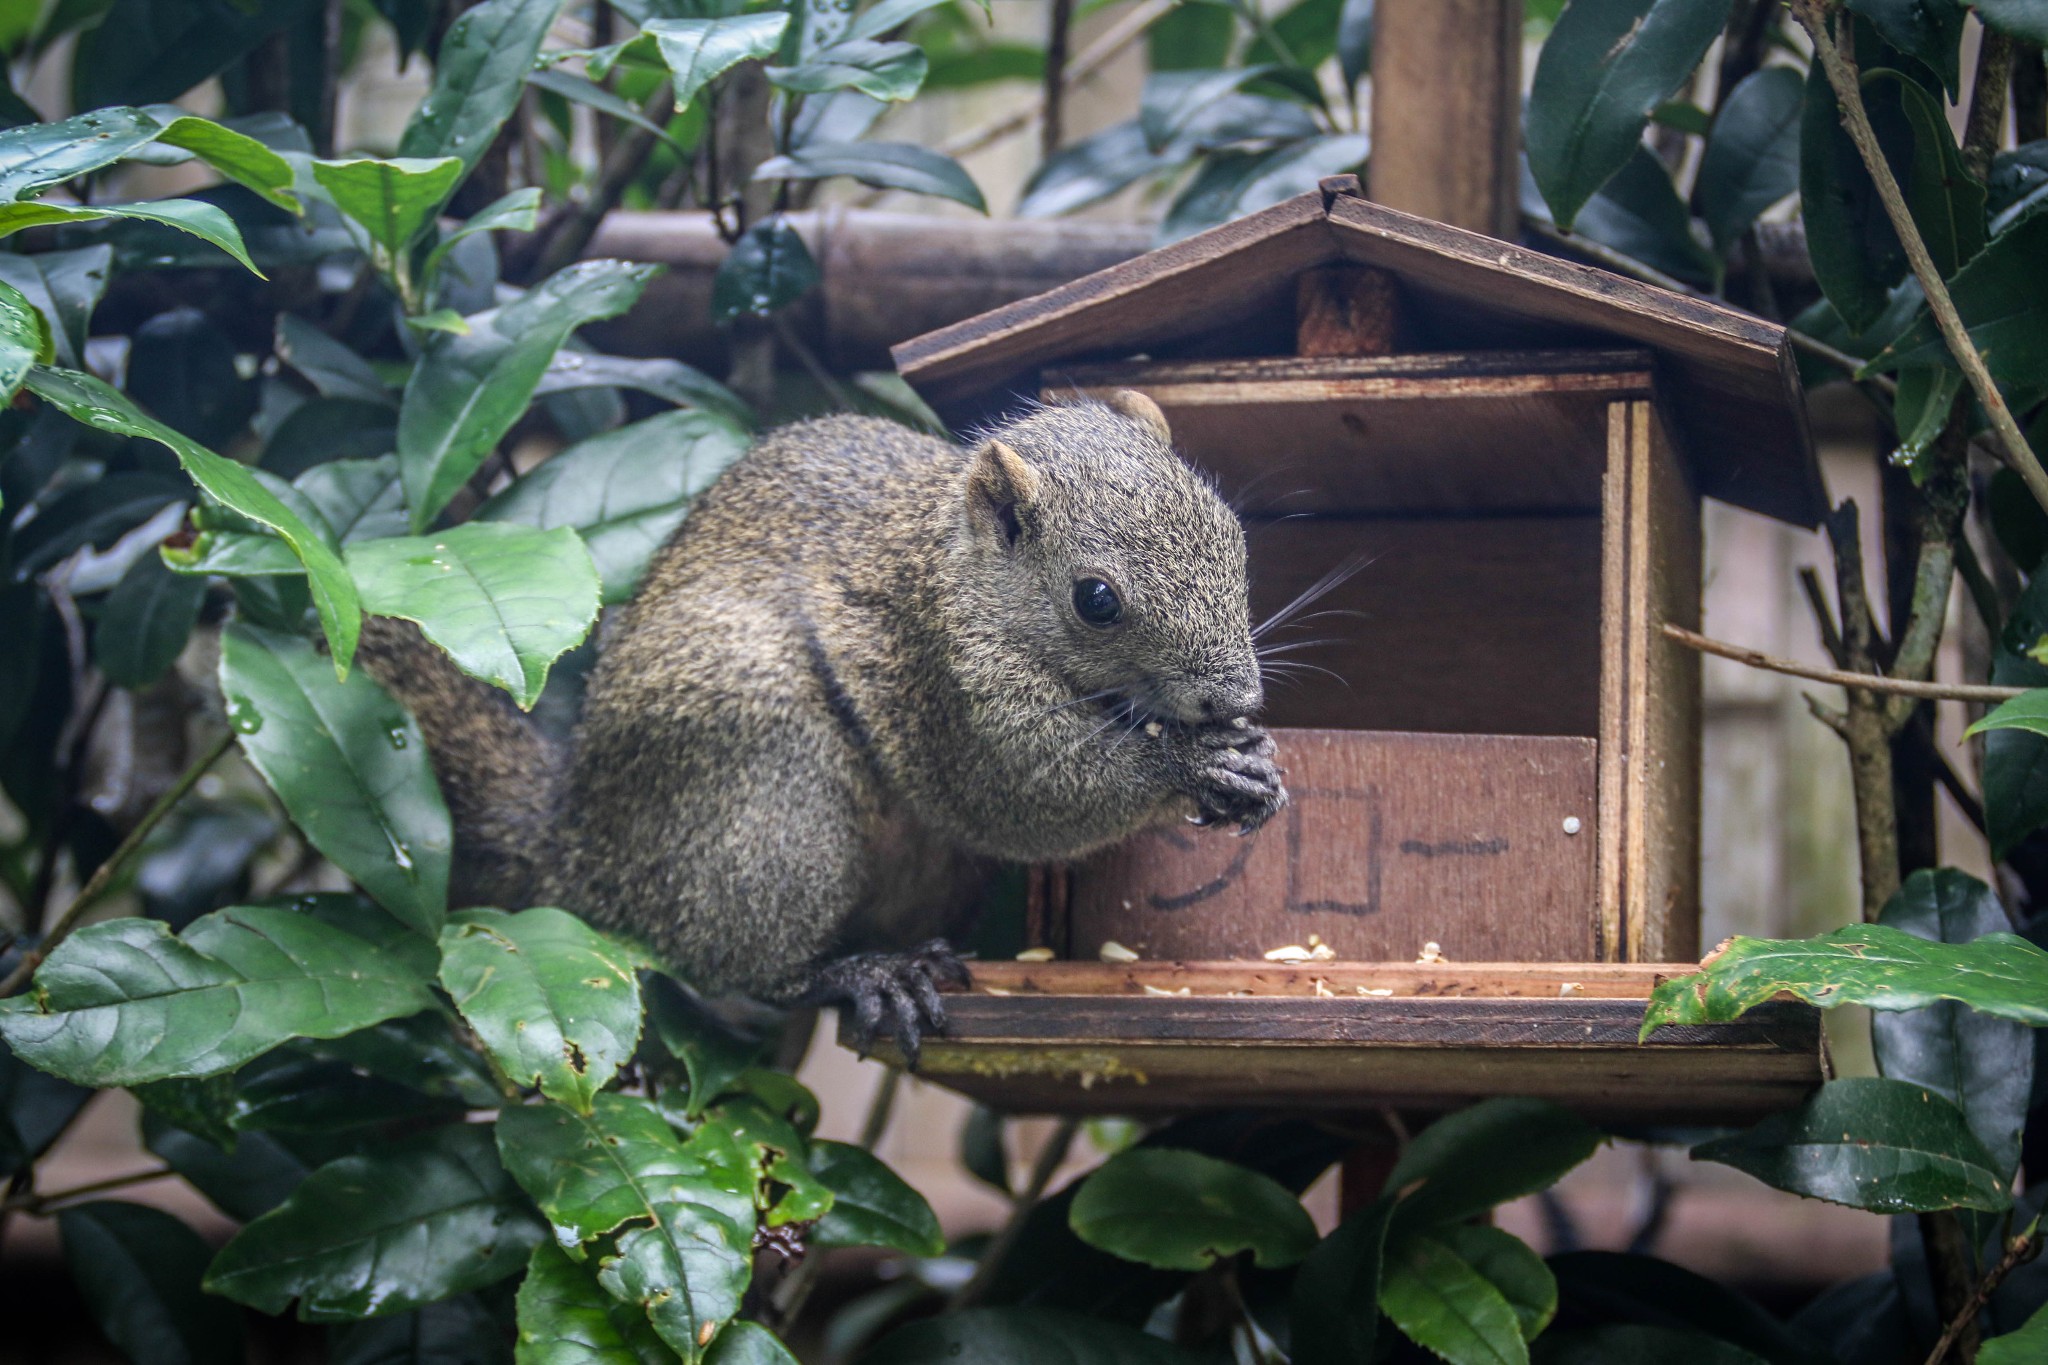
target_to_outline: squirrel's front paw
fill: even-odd
[[[927,1033],[942,1035],[946,1032],[945,1009],[937,986],[946,985],[963,989],[971,982],[967,967],[944,939],[934,939],[907,953],[856,953],[822,965],[803,998],[805,1003],[851,1005],[853,1012],[853,1036],[864,1056],[886,1020],[910,1070],[917,1070],[921,1054],[921,1038]]]
[[[1194,795],[1198,813],[1193,819],[1197,824],[1236,823],[1241,835],[1253,833],[1287,804],[1289,798],[1283,784],[1284,770],[1275,763],[1276,746],[1268,733],[1256,727],[1216,727],[1198,732],[1197,740],[1200,756]]]

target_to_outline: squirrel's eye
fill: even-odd
[[[1105,628],[1116,624],[1122,617],[1122,604],[1116,591],[1106,582],[1098,578],[1090,577],[1077,580],[1074,586],[1073,599],[1077,615],[1088,625]]]

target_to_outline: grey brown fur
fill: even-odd
[[[471,903],[560,904],[650,943],[699,988],[777,1000],[850,1000],[864,1029],[888,1016],[910,1052],[921,1024],[943,1026],[934,985],[960,972],[943,942],[901,953],[956,921],[991,860],[1068,860],[1175,815],[1256,827],[1286,801],[1270,740],[1248,721],[1263,701],[1247,615],[1243,535],[1232,513],[1172,451],[1158,409],[1134,393],[1113,401],[1036,409],[967,450],[882,420],[842,416],[772,432],[701,498],[608,635],[570,755],[555,754],[502,699],[386,623],[371,635],[364,657],[421,719],[457,820],[456,896]],[[1124,602],[1123,622],[1107,630],[1082,622],[1073,603],[1077,577],[1107,580]]]

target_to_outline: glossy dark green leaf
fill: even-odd
[[[144,1135],[147,1148],[231,1218],[247,1223],[280,1205],[304,1179],[312,1168],[278,1138],[260,1132],[236,1136],[231,1154],[207,1139],[150,1114],[144,1114]]]
[[[34,574],[86,545],[106,548],[174,502],[190,501],[191,489],[176,478],[152,474],[112,474],[65,492],[41,506],[36,517],[22,526],[12,537],[12,568],[16,575]]]
[[[1980,1347],[1976,1358],[1979,1365],[2029,1365],[2048,1356],[2048,1304],[2039,1309],[2017,1330],[1987,1340]]]
[[[525,411],[539,381],[556,352],[578,326],[622,313],[631,307],[658,268],[615,261],[587,261],[558,272],[514,302],[470,319],[468,334],[438,333],[431,335],[403,396],[398,428],[398,457],[415,532],[423,531]]]
[[[1580,1251],[1552,1257],[1548,1262],[1558,1284],[1561,1300],[1579,1320],[1637,1323],[1666,1330],[1697,1332],[1738,1346],[1773,1365],[1839,1365],[1826,1346],[1777,1319],[1743,1294],[1675,1264],[1648,1256],[1602,1251]],[[1534,1353],[1539,1362],[1547,1359],[1545,1344],[1558,1336],[1552,1332],[1537,1343]]]
[[[1085,1243],[1124,1258],[1163,1269],[1199,1270],[1248,1249],[1260,1267],[1282,1267],[1300,1262],[1316,1244],[1314,1225],[1296,1198],[1271,1178],[1253,1170],[1195,1152],[1163,1148],[1137,1148],[1112,1158],[1083,1182],[1070,1210],[1069,1225]]]
[[[1987,183],[1987,208],[1992,217],[1988,229],[1995,235],[2042,208],[2048,206],[2048,139],[2040,139],[1994,155]]]
[[[971,1175],[1007,1198],[1013,1196],[1006,1145],[1006,1115],[988,1106],[977,1103],[971,1108],[962,1124],[959,1142],[959,1163]]]
[[[1461,1222],[1505,1202],[1542,1190],[1594,1153],[1603,1140],[1602,1134],[1576,1115],[1548,1101],[1523,1098],[1493,1098],[1438,1120],[1410,1141],[1385,1183],[1388,1190],[1406,1191],[1398,1216],[1405,1227]]]
[[[298,475],[293,485],[310,509],[309,519],[328,531],[334,543],[346,546],[355,542],[404,535],[407,523],[396,457],[388,454],[372,460],[336,460],[322,463]]]
[[[33,365],[55,358],[50,325],[28,298],[10,284],[0,281],[0,403],[11,403]]]
[[[91,315],[104,291],[111,271],[113,253],[110,246],[99,244],[79,249],[26,255],[0,251],[0,279],[21,292],[51,325],[55,363],[77,369]]]
[[[1699,1332],[1660,1326],[1628,1324],[1610,1325],[1548,1335],[1539,1342],[1533,1354],[1537,1365],[1639,1365],[1653,1360],[1659,1365],[1764,1365],[1763,1359],[1736,1345]]]
[[[689,1083],[683,1116],[695,1120],[713,1102],[733,1089],[736,1081],[762,1058],[769,1039],[741,1036],[676,983],[663,975],[652,978],[648,995],[649,1020],[664,1048],[685,1065]]]
[[[401,1312],[517,1274],[546,1233],[497,1159],[489,1128],[456,1123],[361,1156],[344,1157],[315,1170],[281,1206],[246,1226],[216,1257],[206,1276],[206,1288],[275,1316],[297,1298],[302,1321],[337,1321]]]
[[[120,687],[141,688],[161,677],[176,661],[197,621],[207,586],[202,579],[171,572],[155,554],[143,554],[134,561],[107,598],[95,628],[93,644],[95,661],[108,680]]]
[[[767,68],[768,79],[779,88],[800,94],[823,94],[845,89],[853,89],[874,99],[892,103],[914,98],[927,76],[928,64],[924,51],[914,43],[854,40],[840,42],[820,51],[813,59],[796,66]]]
[[[385,1022],[334,1040],[306,1044],[301,1050],[310,1055],[339,1061],[370,1075],[386,1078],[431,1095],[450,1097],[476,1108],[493,1107],[505,1099],[481,1056],[457,1035],[447,1016],[437,1010]]]
[[[2048,45],[2048,14],[2037,0],[1970,0],[1970,5],[1987,26],[2037,46]]]
[[[345,673],[352,658],[360,628],[361,608],[352,582],[335,551],[307,524],[258,481],[247,468],[213,452],[140,412],[126,396],[96,377],[83,372],[40,367],[30,375],[28,386],[35,394],[84,424],[116,434],[153,440],[170,448],[195,483],[221,504],[279,533],[307,567],[309,583],[329,645],[334,672]]]
[[[504,1074],[586,1114],[594,1097],[632,1055],[641,1027],[641,1002],[636,973],[642,954],[613,942],[569,913],[553,908],[535,908],[512,914],[489,909],[465,912],[442,931],[441,982]]]
[[[1987,831],[1993,856],[2002,859],[2034,830],[2048,822],[2048,738],[2019,728],[2000,728],[1984,734],[1983,783]],[[2039,557],[2032,559],[2030,581],[2013,605],[1993,651],[1991,681],[1996,684],[2032,688],[2048,687],[2048,667],[2027,654],[2048,630],[2048,575],[2038,572]],[[1991,522],[2003,545],[2025,566],[2029,548],[2048,547],[2048,520],[2016,474],[2002,470],[1990,483]]]
[[[2048,256],[2048,214],[2035,214],[1998,236],[1957,272],[1949,284],[1950,293],[1974,343],[1995,378],[2008,385],[2031,387],[2048,383],[2048,272],[2039,267]],[[1883,370],[1954,363],[1930,317],[1924,317],[1874,361],[1872,368]]]
[[[1923,1087],[1877,1077],[1831,1081],[1801,1107],[1772,1116],[1748,1131],[1695,1146],[1692,1156],[1734,1166],[1777,1188],[1812,1198],[1883,1213],[1920,1212],[1949,1208],[2002,1209],[2011,1204],[2011,1186],[1953,1105]]]
[[[2032,1091],[2035,1053],[2033,1031],[2024,1023],[1982,1015],[1950,1000],[1916,1010],[1876,1012],[1872,1017],[1873,1044],[1882,1076],[1927,1088],[1956,1105],[2001,1172],[2009,1173],[2018,1164],[2021,1138]],[[1981,881],[1953,869],[1915,871],[1883,910],[1879,923],[1933,942],[1959,944],[2011,928],[2011,922],[1995,893]]]
[[[749,1094],[740,1094],[716,1104],[689,1137],[687,1151],[716,1170],[735,1178],[739,1187],[749,1188],[751,1200],[769,1227],[819,1221],[834,1207],[834,1193],[806,1166],[807,1144],[800,1131],[776,1108]],[[889,1192],[860,1178],[864,1173],[848,1164],[844,1173],[849,1182],[861,1186],[866,1196],[885,1200]],[[886,1211],[867,1207],[868,1215]]]
[[[1228,5],[1199,3],[1175,5],[1150,26],[1146,34],[1150,73],[1220,68],[1228,62],[1237,34],[1237,16]]]
[[[1967,169],[1937,97],[1899,71],[1881,70],[1867,72],[1862,80],[1867,91],[1890,86],[1911,130],[1911,155],[1901,186],[1910,212],[1940,273],[1948,278],[1985,246],[1985,189]]]
[[[655,1106],[643,1098],[606,1091],[598,1095],[590,1117],[550,1103],[504,1110],[499,1118],[498,1139],[505,1164],[547,1215],[561,1246],[578,1246],[609,1236],[611,1240],[597,1255],[598,1280],[614,1297],[646,1308],[660,1337],[688,1362],[701,1358],[704,1327],[721,1323],[735,1315],[750,1275],[755,1212],[751,1173],[713,1162],[687,1149]]]
[[[1357,169],[1367,155],[1367,140],[1361,134],[1301,137],[1262,152],[1216,152],[1208,155],[1174,201],[1160,229],[1160,239],[1170,241],[1218,225],[1314,188],[1322,177]]]
[[[1844,0],[1847,9],[1866,18],[1887,43],[1920,62],[1939,79],[1952,102],[1959,96],[1959,52],[1967,15],[1962,0]]]
[[[736,1320],[726,1325],[719,1333],[705,1357],[707,1365],[799,1365],[797,1358],[768,1328],[752,1321]]]
[[[430,535],[356,541],[344,555],[368,613],[413,621],[466,672],[509,693],[522,709],[530,709],[539,698],[553,660],[582,641],[597,617],[601,586],[597,571],[576,532],[567,528],[541,530],[516,524],[473,522]]]
[[[773,57],[781,46],[791,21],[788,12],[769,12],[714,18],[661,18],[643,24],[643,31],[654,36],[662,61],[669,67],[676,109],[685,109],[705,86],[744,60]]]
[[[1382,1197],[1351,1214],[1305,1258],[1296,1274],[1291,1299],[1292,1359],[1295,1365],[1345,1365],[1373,1359],[1380,1313],[1378,1309],[1386,1235],[1396,1206],[1393,1197]]]
[[[538,224],[543,191],[535,186],[512,191],[471,215],[458,226],[442,235],[425,258],[425,269],[432,273],[462,243],[478,234],[493,231],[512,231],[531,232]],[[529,73],[529,82],[541,73]],[[666,133],[656,129],[666,139]]]
[[[245,429],[257,406],[256,386],[237,371],[238,348],[234,340],[198,308],[180,307],[152,316],[133,331],[124,385],[127,396],[158,420],[209,449],[225,447]]]
[[[338,1325],[329,1329],[326,1365],[515,1365],[510,1335],[500,1316],[482,1294],[463,1294],[405,1313]]]
[[[92,925],[64,940],[36,972],[34,991],[0,1006],[0,1032],[19,1057],[66,1080],[103,1087],[228,1071],[295,1036],[332,1037],[430,1006],[428,983],[405,962],[372,943],[288,910],[246,905],[204,916],[175,938],[161,922],[123,919]]]
[[[342,213],[361,226],[388,261],[396,261],[432,220],[466,171],[465,163],[455,155],[432,158],[313,160],[312,174]]]
[[[861,1357],[858,1365],[958,1365],[962,1362],[1057,1362],[1063,1365],[1192,1365],[1197,1357],[1164,1340],[1115,1323],[1063,1310],[1007,1307],[973,1309],[918,1321],[897,1329]]]
[[[1698,169],[1695,193],[1703,217],[1719,249],[1727,252],[1761,213],[1799,189],[1800,123],[1806,87],[1798,72],[1786,67],[1769,67],[1752,73],[1736,86],[1715,116]]]
[[[750,435],[722,417],[703,412],[668,413],[596,436],[565,449],[488,501],[476,513],[478,520],[515,523],[542,528],[569,527],[581,536],[601,578],[605,603],[629,600],[653,556],[683,520],[696,496],[749,447]]]
[[[1495,1227],[1475,1224],[1449,1224],[1433,1229],[1430,1234],[1497,1289],[1513,1310],[1524,1341],[1533,1342],[1548,1326],[1558,1310],[1559,1295],[1557,1281],[1541,1257],[1520,1238]]]
[[[1995,709],[1969,728],[1968,735],[1997,730],[2020,730],[2039,735],[2048,735],[2048,688],[2037,688],[2001,703]]]
[[[713,282],[712,314],[715,321],[725,322],[744,315],[765,316],[797,300],[820,282],[820,271],[797,230],[779,217],[758,222],[730,248]]]
[[[1895,464],[1905,466],[1917,482],[1923,477],[1924,462],[1947,425],[1965,381],[1959,370],[1942,368],[1914,369],[1899,372],[1893,403],[1893,418],[1898,444],[1890,459]]]
[[[264,472],[295,481],[321,465],[344,460],[374,460],[396,450],[396,412],[388,402],[367,402],[359,399],[319,397],[299,403],[278,423],[266,441],[260,465]],[[401,515],[396,534],[402,534],[410,523]]]
[[[1892,288],[1909,272],[1904,252],[1860,156],[1843,127],[1834,93],[1818,63],[1809,70],[1801,119],[1800,170],[1801,210],[1817,283],[1853,333],[1863,332],[1882,316]],[[1865,90],[1865,102],[1882,151],[1895,172],[1911,157],[1911,130],[1896,100],[1897,86],[1884,82]]]
[[[1955,1000],[1981,1012],[2038,1026],[2048,1024],[2048,953],[2012,933],[1990,933],[1964,944],[1933,943],[1879,923],[1853,925],[1807,940],[1767,940],[1736,936],[1696,974],[1675,978],[1656,986],[1645,1014],[1643,1037],[1662,1025],[1725,1022],[1782,992],[1824,1008],[1853,1003],[1880,1010],[1916,1009],[1943,1000]]]
[[[1387,1249],[1378,1306],[1405,1335],[1438,1356],[1461,1365],[1526,1365],[1530,1356],[1515,1308],[1495,1285],[1444,1242],[1433,1236],[1413,1232],[1397,1240]]]
[[[233,1124],[237,1073],[224,1072],[205,1077],[167,1079],[130,1086],[130,1091],[144,1107],[150,1117],[176,1127],[225,1151],[232,1151],[237,1141]]]
[[[458,157],[472,168],[488,150],[499,129],[515,110],[525,88],[524,80],[559,9],[562,0],[487,0],[455,17],[437,48],[433,86],[412,116],[399,143],[399,156],[410,158]]]
[[[164,225],[207,241],[259,276],[263,275],[249,255],[241,234],[233,219],[217,206],[197,199],[172,198],[131,204],[98,205],[87,207],[37,201],[0,204],[0,238],[31,228],[111,220],[131,220]]]
[[[762,163],[753,174],[756,180],[814,180],[845,176],[875,188],[900,190],[949,199],[985,214],[986,202],[969,174],[954,159],[916,144],[891,142],[812,143]]]
[[[723,416],[743,427],[752,428],[756,419],[748,405],[728,388],[697,369],[677,361],[660,358],[633,358],[587,353],[566,348],[557,354],[535,391],[540,395],[597,387],[633,389],[682,407],[700,409]]]
[[[202,1293],[199,1278],[212,1251],[201,1237],[178,1218],[161,1210],[128,1202],[94,1201],[67,1207],[58,1214],[58,1224],[71,1276],[101,1332],[135,1365],[235,1365],[245,1359],[242,1316],[233,1305]]]
[[[109,165],[152,144],[161,130],[160,124],[139,108],[113,107],[49,123],[33,123],[0,131],[0,201],[22,200],[69,179]]]
[[[831,1208],[810,1236],[813,1246],[883,1246],[918,1256],[937,1256],[946,1249],[939,1223],[925,1198],[865,1149],[845,1143],[817,1140],[809,1142],[809,1171],[833,1193]]]
[[[459,1120],[466,1106],[450,1097],[433,1095],[359,1070],[344,1062],[307,1055],[299,1048],[289,1048],[250,1066],[237,1075],[231,1121],[237,1133],[275,1133],[337,1139],[361,1129],[374,1129],[389,1133],[402,1127],[411,1129]]]
[[[239,5],[230,0],[116,0],[101,6],[81,34],[71,70],[71,97],[77,107],[88,109],[171,100],[219,73],[258,46],[265,38],[316,10],[312,0],[281,0],[259,5]]]
[[[1158,152],[1170,145],[1199,115],[1220,101],[1243,90],[1248,85],[1284,74],[1288,69],[1272,63],[1213,70],[1172,71],[1156,73],[1147,79],[1141,100],[1139,122],[1149,150]]]
[[[1173,154],[1175,149],[1156,152],[1149,148],[1137,120],[1113,125],[1063,148],[1043,163],[1028,182],[1016,213],[1021,218],[1044,218],[1068,213],[1111,196],[1142,178],[1181,163],[1186,157]]]
[[[1694,237],[1692,220],[1661,159],[1642,145],[1580,209],[1574,229],[1578,234],[1611,247],[1662,272],[1703,284],[1715,282],[1721,266],[1718,258]]]
[[[552,1243],[543,1242],[535,1250],[517,1298],[518,1330],[517,1365],[669,1365],[679,1359],[656,1334],[644,1309],[619,1301],[599,1285],[592,1270]]]
[[[1540,53],[1528,105],[1526,138],[1530,167],[1557,224],[1570,230],[1585,202],[1634,155],[1651,111],[1694,69],[1725,23],[1730,0],[1573,0],[1560,17]]]
[[[312,844],[392,912],[427,936],[437,935],[445,908],[453,829],[423,742],[414,720],[371,679],[359,674],[338,682],[308,641],[237,623],[222,633],[221,683],[231,725],[240,733],[242,748]]]

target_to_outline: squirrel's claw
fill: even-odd
[[[906,953],[857,953],[823,965],[805,999],[807,1003],[851,1005],[853,1039],[861,1056],[867,1056],[876,1037],[885,1031],[896,1040],[909,1070],[916,1071],[921,1060],[921,1044],[926,1035],[943,1035],[948,1027],[940,985],[964,988],[971,978],[963,962],[944,940],[936,939]]]

